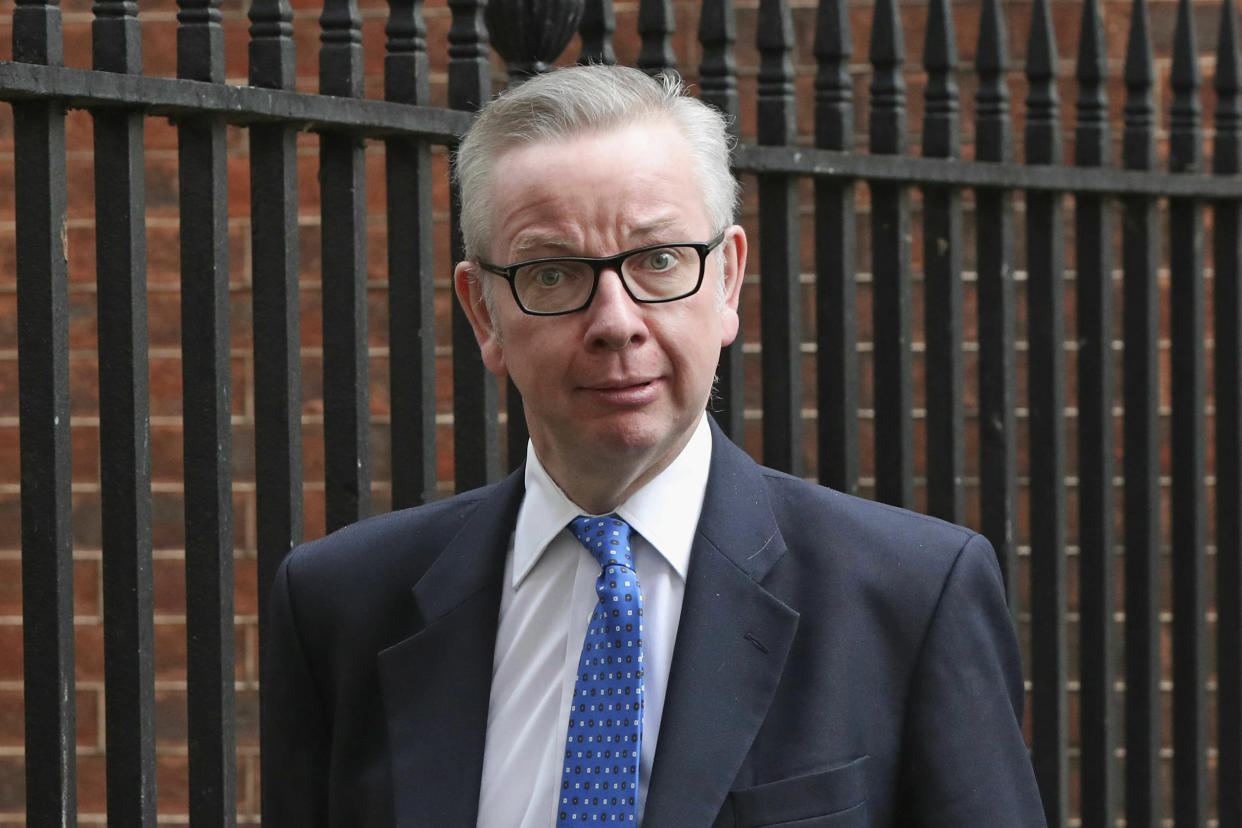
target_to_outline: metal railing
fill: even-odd
[[[1168,133],[1159,128],[1157,67],[1147,2],[1133,0],[1122,79],[1126,90],[1119,137],[1109,119],[1109,64],[1098,2],[1082,3],[1072,120],[1063,119],[1058,49],[1048,2],[959,4],[936,0],[907,11],[924,21],[922,120],[911,132],[902,20],[896,0],[877,0],[871,13],[869,67],[852,60],[851,5],[823,0],[812,10],[773,0],[746,7],[755,50],[737,42],[740,12],[730,0],[640,1],[635,64],[652,72],[676,67],[674,12],[697,11],[698,94],[743,124],[743,102],[756,108],[756,129],[735,150],[734,167],[757,192],[758,296],[747,300],[759,330],[722,355],[716,417],[735,440],[761,446],[764,463],[959,522],[975,520],[997,549],[1014,615],[1028,635],[1031,749],[1050,825],[1160,825],[1242,825],[1242,87],[1235,7],[1219,4],[1209,173],[1195,26],[1205,5],[1180,0],[1171,54]],[[325,0],[320,18],[319,93],[295,92],[293,11],[284,0],[254,0],[249,7],[249,85],[226,84],[220,0],[179,1],[176,79],[144,76],[138,3],[102,0],[93,4],[93,69],[65,69],[59,4],[20,0],[12,10],[13,62],[0,62],[0,97],[12,105],[19,372],[27,824],[71,824],[76,820],[73,565],[66,225],[66,109],[83,107],[93,116],[108,822],[155,825],[156,749],[143,121],[171,117],[178,132],[190,821],[209,826],[236,822],[227,125],[246,127],[249,163],[259,613],[279,559],[304,535],[296,133],[319,133],[325,525],[329,531],[372,512],[365,139],[384,142],[392,508],[436,497],[436,331],[451,326],[454,487],[463,490],[497,479],[504,464],[500,445],[525,446],[519,397],[487,376],[462,313],[434,311],[433,147],[451,147],[493,88],[488,28],[515,78],[547,68],[577,33],[582,61],[615,61],[616,12],[607,0],[565,0],[540,19],[516,20],[524,4],[452,0],[448,43],[428,43],[422,0],[388,0],[382,101],[365,99],[362,20],[355,0]],[[959,68],[954,13],[980,13],[971,69]],[[1011,72],[1006,21],[1031,13],[1024,70]],[[447,108],[431,106],[429,50],[447,51]],[[798,129],[798,80],[813,63],[813,128]],[[963,158],[962,79],[973,85],[973,159]],[[856,132],[856,80],[869,77],[866,135]],[[801,55],[794,17],[815,24],[812,55]],[[450,195],[451,256],[460,255],[456,193]],[[1172,731],[1163,733],[1162,698],[1172,684]],[[758,406],[746,393],[747,365],[761,380]],[[1015,161],[1014,114],[1022,119],[1022,162]],[[1070,694],[1077,695],[1077,739],[1070,740]],[[1010,105],[1010,83],[1026,88],[1024,103]],[[911,156],[910,135],[922,133],[921,155]],[[1070,122],[1074,162],[1062,159]],[[1165,140],[1168,172],[1155,169]],[[1170,802],[1161,766],[1171,764]]]

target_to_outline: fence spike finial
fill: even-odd
[[[225,79],[224,43],[220,5],[221,0],[178,0],[177,59],[178,78],[216,83],[223,83]]]
[[[251,24],[249,30],[249,79],[251,85],[269,88],[294,89],[296,76],[293,37],[292,12],[288,0],[254,0],[248,14]]]
[[[520,3],[509,0],[489,0],[485,13],[485,19],[494,49],[507,62],[511,83],[519,83],[528,77],[548,71],[576,33],[583,13],[584,0],[526,0]]]
[[[1124,109],[1123,161],[1125,167],[1132,169],[1152,169],[1155,165],[1156,152],[1155,129],[1155,111],[1153,88],[1155,75],[1153,52],[1149,31],[1150,27],[1146,0],[1133,0],[1125,62],[1124,77],[1127,93]]]
[[[132,0],[97,0],[92,7],[94,18],[92,25],[92,58],[94,68],[98,70],[137,74],[142,70],[141,34],[138,17],[138,4]]]
[[[959,92],[955,74],[958,62],[952,13],[948,0],[931,0],[925,36],[924,64],[928,77],[925,93],[925,113],[923,135],[924,155],[930,157],[955,157],[960,154]]]
[[[389,15],[385,28],[386,44],[384,79],[386,100],[426,106],[430,102],[429,61],[426,38],[427,34],[423,10],[423,0],[389,0]]]
[[[1176,172],[1187,172],[1199,169],[1202,159],[1201,106],[1198,94],[1201,83],[1191,10],[1189,0],[1179,0],[1172,59],[1171,84],[1173,91],[1170,126],[1170,170]]]
[[[448,99],[450,108],[471,111],[475,110],[491,97],[491,80],[489,54],[488,33],[483,20],[484,0],[447,0],[451,11],[451,23],[449,31]]]
[[[904,60],[904,40],[895,0],[879,0],[874,8],[869,57],[874,69],[870,90],[871,104],[870,127],[872,152],[891,154],[904,153],[906,148],[905,80],[902,71]]]
[[[1218,174],[1232,174],[1242,171],[1242,85],[1242,51],[1239,47],[1237,14],[1233,0],[1222,0],[1215,75],[1213,83],[1217,98],[1214,120],[1215,131],[1213,151],[1214,172]]]
[[[672,36],[675,30],[674,15],[671,0],[642,0],[639,4],[637,29],[641,39],[641,48],[636,62],[637,67],[653,75],[676,68],[676,56],[672,46]]]
[[[978,34],[975,65],[979,78],[976,96],[976,159],[987,161],[1009,161],[1012,155],[1012,133],[1009,121],[1009,91],[1005,76],[1008,67],[1007,40],[1003,15],[998,0],[984,0]]]
[[[849,68],[852,45],[847,4],[841,0],[826,0],[819,5],[814,50],[817,61],[817,72],[815,81],[816,113],[816,146],[827,149],[850,150],[854,139],[853,110],[853,91]]]
[[[578,60],[579,65],[597,63],[611,65],[617,62],[612,40],[616,27],[615,13],[612,0],[586,0],[579,27],[582,46]]]
[[[1027,163],[1055,164],[1060,162],[1060,135],[1059,98],[1056,87],[1057,45],[1048,0],[1037,0],[1032,12],[1027,51],[1026,72],[1029,88],[1026,100],[1027,117],[1025,143]]]
[[[1104,166],[1108,161],[1110,129],[1106,86],[1107,80],[1107,56],[1102,22],[1098,0],[1086,0],[1083,9],[1076,70],[1079,90],[1076,103],[1077,121],[1076,126],[1075,159],[1078,166]]]
[[[760,64],[758,76],[758,139],[760,144],[788,144],[793,142],[796,135],[796,108],[794,100],[794,73],[791,55],[794,40],[791,14],[787,0],[761,0],[756,35],[756,44],[760,53]]]
[[[736,24],[733,0],[705,0],[702,9],[698,37],[703,49],[703,56],[700,66],[700,99],[717,107],[726,115],[730,132],[735,138],[738,134],[739,104],[737,89],[737,69],[734,54],[734,45],[736,41]]]
[[[363,97],[364,83],[361,20],[356,0],[325,0],[319,22],[321,28],[319,62],[320,93],[345,97]]]
[[[58,0],[17,0],[12,19],[12,56],[15,61],[56,66],[63,65],[63,41],[61,12]]]
[[[1242,60],[1239,47],[1237,11],[1232,0],[1222,0],[1217,51],[1216,72],[1213,86],[1222,98],[1229,94],[1236,95],[1242,88]]]

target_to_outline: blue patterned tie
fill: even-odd
[[[614,514],[602,517],[580,517],[571,522],[570,529],[603,567],[595,587],[599,600],[589,621],[571,706],[557,824],[592,822],[619,822],[636,824],[639,764],[641,752],[643,699],[642,596],[630,549],[631,527]]]

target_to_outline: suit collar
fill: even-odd
[[[462,528],[412,589],[421,624],[412,636],[378,654],[378,664],[387,720],[396,823],[402,826],[474,824],[478,802],[504,559],[524,488],[521,469],[482,496],[462,523]]]
[[[780,680],[798,623],[799,614],[762,588],[759,583],[787,549],[773,515],[759,467],[721,433],[713,421],[713,459],[703,509],[694,545],[644,818],[647,828],[712,824],[765,717]]]

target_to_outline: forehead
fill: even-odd
[[[710,231],[702,195],[686,139],[673,124],[659,121],[635,124],[611,131],[595,131],[519,146],[504,153],[495,162],[492,192],[492,246],[494,255],[505,256],[535,252],[571,252],[574,248],[599,255],[652,240],[692,240]],[[601,249],[586,251],[591,245]]]

